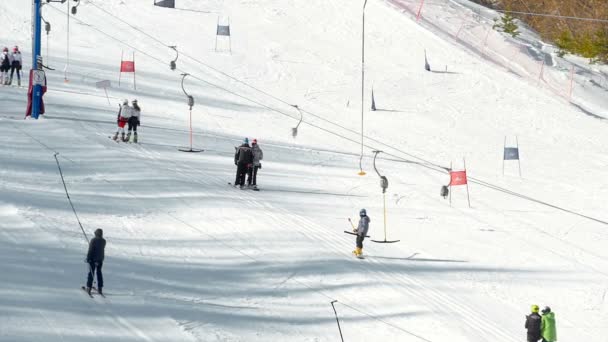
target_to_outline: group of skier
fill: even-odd
[[[532,305],[531,310],[531,314],[526,316],[525,327],[527,330],[527,342],[538,342],[539,340],[543,342],[553,342],[557,341],[556,329],[555,316],[550,307],[545,306],[542,311],[542,317],[539,313],[539,305]]]
[[[18,86],[21,86],[21,80],[22,58],[21,52],[19,50],[18,46],[14,46],[14,47],[10,53],[8,47],[4,47],[1,55],[0,56],[0,84],[5,85],[11,85],[16,70],[18,82]],[[9,75],[9,70],[10,72],[10,78]]]
[[[135,99],[131,102],[133,107],[129,106],[129,101],[125,98],[120,106],[117,116],[117,122],[118,128],[115,134],[112,138],[115,141],[119,142],[119,134],[121,135],[120,140],[124,142],[130,142],[131,133],[133,132],[133,142],[136,143],[138,142],[138,137],[137,128],[140,124],[141,109],[138,104],[138,101]],[[128,132],[125,137],[125,126],[128,125]]]
[[[245,183],[247,184],[247,188],[257,189],[257,176],[258,170],[262,168],[261,160],[263,160],[263,152],[258,144],[257,139],[253,139],[250,147],[249,143],[249,139],[245,138],[243,142],[240,146],[235,148],[236,150],[234,157],[234,164],[237,166],[236,177],[233,187],[239,186],[241,189],[245,189]]]

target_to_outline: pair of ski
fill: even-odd
[[[92,287],[92,290],[94,290],[90,293],[88,292],[86,287],[85,286],[81,286],[81,288],[90,298],[94,298],[93,293],[98,294],[102,297],[105,298],[107,297],[102,293],[99,293],[96,287]]]
[[[253,187],[249,186],[244,186],[239,189],[243,190],[247,190],[260,191],[260,189],[256,187],[258,186]],[[232,182],[228,182],[228,185],[233,186],[234,188],[238,188],[231,183]]]
[[[108,138],[116,142],[117,143],[123,142],[124,143],[131,143],[138,144],[138,142],[133,142],[129,140],[127,141],[123,141],[119,138],[115,140],[114,140],[112,136],[108,136]]]

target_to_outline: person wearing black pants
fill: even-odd
[[[133,131],[134,133],[133,143],[138,143],[138,137],[137,128],[140,124],[140,121],[141,109],[138,104],[138,102],[136,99],[132,101],[132,107],[131,116],[128,120],[128,131],[126,141],[130,141],[131,132]]]
[[[93,283],[94,274],[96,274],[97,280],[97,288],[99,293],[102,294],[102,289],[104,285],[103,280],[102,268],[104,259],[106,241],[103,237],[103,233],[102,229],[97,229],[95,232],[95,237],[89,241],[89,248],[86,261],[89,265],[89,273],[88,273],[86,290],[90,296]]]
[[[17,71],[18,86],[21,86],[21,80],[22,58],[21,53],[19,50],[17,46],[15,46],[11,55],[11,69],[9,81],[9,85],[12,83],[14,72]]]
[[[257,188],[257,171],[262,167],[260,162],[263,158],[263,152],[257,143],[257,139],[253,139],[252,144],[251,150],[253,155],[253,164],[251,168],[249,168],[247,180],[247,185]]]
[[[237,167],[237,172],[235,181],[234,186],[240,186],[241,190],[244,187],[246,175],[253,162],[253,156],[249,142],[248,138],[245,138],[242,145],[237,148],[235,153],[234,162]]]
[[[371,220],[367,214],[365,209],[361,209],[359,215],[360,213],[360,219],[357,228],[353,232],[357,234],[356,245],[356,249],[352,252],[355,256],[360,257],[362,256],[363,242],[367,234],[369,229],[369,225]]]

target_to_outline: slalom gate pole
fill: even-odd
[[[416,17],[416,21],[419,21],[421,16],[422,10],[424,4],[424,0],[421,0],[420,4]]]
[[[575,72],[574,66],[572,66],[570,74],[570,86],[569,93],[568,97],[570,102],[572,101],[573,90],[573,86],[574,70]]]
[[[342,334],[340,325],[336,309],[335,308],[334,303],[338,301],[337,300],[333,300],[331,303],[332,307],[334,311],[337,323],[338,326],[341,339],[342,342],[344,342],[343,336]]]
[[[55,153],[54,156],[55,159],[58,167],[65,192],[69,202],[72,208],[78,223],[82,231],[86,241],[89,242],[89,239],[83,227],[75,209],[71,200],[62,172],[57,156],[60,153]]]
[[[505,174],[505,153],[504,153],[506,146],[506,141],[507,137],[505,136],[503,147],[503,156],[502,167],[502,171],[503,177]]]

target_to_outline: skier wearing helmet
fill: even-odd
[[[96,274],[97,280],[97,290],[99,294],[102,294],[102,289],[104,285],[102,272],[102,268],[105,255],[105,251],[106,241],[103,237],[103,229],[96,229],[94,233],[95,237],[90,240],[86,261],[90,266],[87,278],[86,290],[90,296],[93,285],[93,279]]]
[[[360,219],[357,228],[352,231],[357,234],[356,243],[356,249],[352,252],[355,256],[360,257],[362,256],[363,242],[367,234],[369,229],[369,225],[371,221],[369,217],[366,212],[366,209],[361,209],[359,213]]]
[[[531,315],[526,316],[525,327],[527,330],[527,342],[538,342],[541,338],[541,322],[542,318],[539,314],[539,309],[538,305],[531,305]]]
[[[8,71],[10,70],[12,62],[11,57],[9,54],[9,51],[7,47],[4,47],[3,50],[2,54],[0,56],[0,84],[4,85],[8,85],[9,84],[9,80]]]
[[[243,141],[243,144],[238,147],[235,147],[236,150],[234,158],[234,162],[237,167],[236,179],[235,180],[234,187],[239,186],[241,190],[244,188],[245,180],[248,169],[252,166],[253,160],[253,155],[249,144],[249,140],[246,136]]]
[[[541,328],[542,342],[553,342],[557,341],[556,332],[556,325],[555,318],[554,314],[549,306],[545,306],[542,311]]]
[[[253,160],[252,167],[248,168],[247,179],[247,187],[253,187],[254,190],[257,189],[257,173],[259,168],[260,170],[262,166],[260,161],[263,160],[263,150],[259,147],[257,139],[253,139],[251,149],[253,156]]]
[[[21,86],[21,80],[22,58],[20,50],[19,52],[18,46],[15,46],[10,56],[11,58],[11,70],[9,82],[9,85],[12,84],[13,76],[16,69],[17,72],[18,86]]]
[[[138,137],[137,128],[140,124],[140,118],[141,108],[139,107],[137,99],[132,100],[132,106],[131,115],[129,119],[128,120],[128,131],[126,139],[126,141],[130,141],[131,131],[132,133],[133,130],[134,134],[133,142],[136,143],[138,142]]]
[[[117,122],[118,128],[115,134],[112,139],[118,142],[118,136],[121,132],[121,139],[124,143],[127,141],[125,137],[125,130],[124,128],[126,124],[131,116],[132,109],[129,105],[129,101],[126,99],[124,99],[122,105],[118,106],[120,107],[117,117]]]

